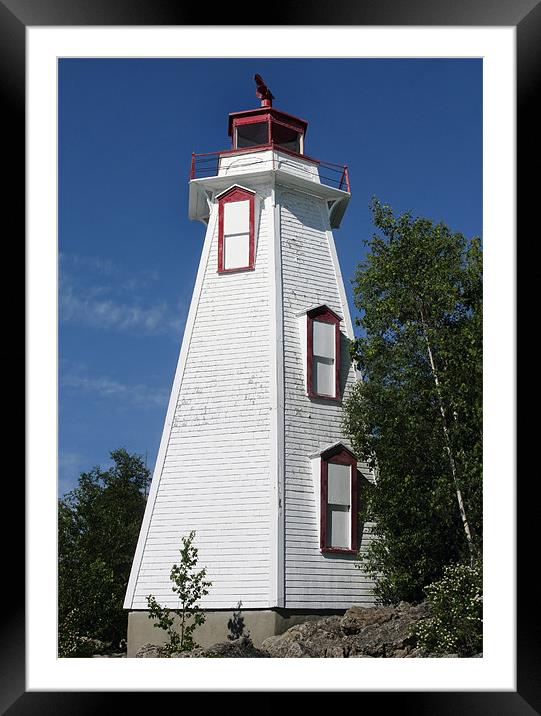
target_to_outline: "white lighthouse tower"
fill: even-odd
[[[189,216],[206,224],[206,234],[152,482],[124,605],[129,610],[128,651],[131,656],[142,643],[155,642],[160,634],[148,620],[147,596],[152,593],[163,606],[178,607],[169,577],[172,564],[178,562],[181,537],[195,529],[200,567],[205,566],[213,587],[201,602],[208,620],[196,635],[198,643],[212,643],[225,638],[230,617],[240,604],[244,621],[255,643],[310,615],[345,610],[353,604],[372,605],[372,583],[359,567],[358,555],[371,535],[358,518],[363,485],[373,479],[365,465],[359,463],[341,432],[342,404],[356,378],[346,343],[354,335],[332,232],[338,227],[351,196],[347,167],[328,164],[304,154],[307,122],[272,106],[273,95],[256,74],[257,92],[261,107],[229,114],[230,149],[210,154],[193,155],[189,191]]]

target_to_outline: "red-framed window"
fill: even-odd
[[[226,273],[255,268],[255,237],[254,233],[255,219],[255,193],[239,187],[233,187],[218,197],[219,207],[218,260],[218,272]]]
[[[340,317],[325,305],[324,305],[307,312],[307,391],[309,396],[336,400],[340,400]]]
[[[357,540],[357,499],[357,461],[354,455],[343,445],[339,445],[321,454],[320,525],[320,550],[325,553],[333,553],[356,554],[358,549]]]

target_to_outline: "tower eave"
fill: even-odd
[[[253,187],[270,182],[279,186],[292,188],[323,199],[329,203],[330,224],[332,229],[339,228],[343,216],[350,199],[350,193],[333,187],[328,186],[281,169],[274,170],[268,169],[249,173],[245,171],[234,174],[192,179],[189,183],[189,219],[207,222],[210,214],[210,207],[212,198],[221,193],[234,184],[241,184],[247,187]]]

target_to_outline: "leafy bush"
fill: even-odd
[[[419,646],[434,654],[451,653],[466,657],[479,653],[482,649],[482,568],[480,562],[472,566],[465,564],[453,564],[445,566],[443,578],[429,585],[425,589],[430,609],[430,616],[416,624],[413,630]]]
[[[180,605],[178,609],[172,610],[159,604],[153,595],[146,597],[149,608],[149,618],[156,620],[153,626],[165,630],[169,638],[163,648],[166,655],[192,650],[198,644],[194,641],[193,633],[197,627],[205,622],[205,616],[197,603],[201,597],[207,595],[211,582],[205,580],[206,567],[199,571],[194,571],[198,560],[198,549],[193,546],[196,531],[192,530],[188,536],[182,538],[181,557],[180,565],[174,564],[171,570],[170,578],[174,585],[171,589],[179,595]],[[175,616],[178,616],[180,623],[180,632],[175,628]]]
[[[89,472],[81,473],[76,487],[58,500],[58,657],[74,657],[91,655],[95,640],[112,644],[117,649],[127,634],[127,611],[122,607],[145,506],[150,474],[141,456],[129,454],[124,448],[110,452],[114,464],[106,470],[96,467]]]
[[[90,657],[93,655],[94,651],[93,645],[90,639],[81,634],[78,629],[80,620],[80,616],[75,608],[64,614],[59,626],[58,635],[58,653],[60,657],[69,657],[73,658]]]

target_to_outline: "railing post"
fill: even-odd
[[[344,175],[346,183],[346,189],[349,194],[350,192],[349,173],[347,165],[345,166],[344,167]]]
[[[192,153],[191,168],[190,175],[190,179],[194,179],[195,177],[195,154],[193,151]]]

